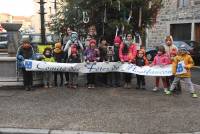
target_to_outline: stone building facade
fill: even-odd
[[[200,0],[163,0],[163,6],[159,12],[157,16],[156,22],[152,27],[151,29],[147,29],[147,33],[146,44],[147,48],[160,45],[160,44],[164,43],[164,40],[167,35],[172,35],[175,41],[176,40],[192,40],[200,42]]]

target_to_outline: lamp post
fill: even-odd
[[[46,43],[45,30],[45,14],[46,14],[44,10],[46,10],[44,8],[44,4],[47,3],[43,1],[45,0],[40,0],[40,2],[36,2],[40,4],[40,10],[39,15],[40,13],[41,27],[41,40],[42,42],[40,43],[45,44]]]

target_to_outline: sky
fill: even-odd
[[[34,5],[33,0],[0,0],[0,13],[8,13],[15,16],[30,16],[34,14]]]

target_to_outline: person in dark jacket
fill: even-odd
[[[17,57],[17,64],[18,68],[22,69],[23,77],[23,82],[25,90],[28,91],[32,90],[33,80],[33,78],[32,71],[26,71],[25,67],[24,62],[25,59],[29,59],[29,60],[33,58],[34,51],[33,50],[32,46],[31,46],[29,41],[23,41],[21,46],[18,49],[16,57]]]
[[[145,52],[142,48],[140,51],[139,49],[136,59],[136,65],[140,67],[144,66],[149,64],[149,63],[145,55]],[[139,88],[144,89],[145,89],[145,76],[136,74],[137,81],[137,85],[136,89],[141,89]]]
[[[78,54],[78,50],[75,44],[72,44],[71,47],[71,53],[68,59],[68,63],[81,63],[81,59],[79,55]],[[72,88],[76,89],[78,85],[78,73],[76,72],[69,72],[69,83],[68,87],[71,88]]]
[[[53,51],[53,56],[55,60],[55,62],[59,63],[63,63],[64,61],[64,51],[60,48],[62,47],[61,43],[57,43],[56,42],[55,47]],[[59,73],[60,77],[60,86],[63,86],[63,73],[61,72],[54,72],[54,82],[55,86],[58,86],[57,81],[57,76]]]

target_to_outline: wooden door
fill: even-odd
[[[198,24],[195,24],[195,41],[200,42],[200,23],[196,23]]]
[[[191,40],[191,23],[187,23],[183,24],[171,24],[170,27],[170,34],[174,37],[172,38],[176,41],[187,40]]]

